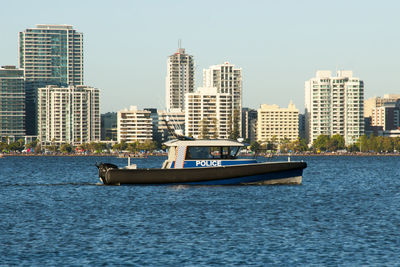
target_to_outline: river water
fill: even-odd
[[[399,157],[292,157],[292,160],[305,160],[309,166],[304,172],[302,185],[284,186],[199,186],[195,187],[173,186],[104,186],[99,183],[95,162],[100,161],[113,163],[122,166],[126,164],[126,159],[95,157],[6,157],[0,159],[0,265],[52,266],[89,265],[180,266],[200,266],[337,265],[364,265],[395,266],[400,264],[400,178]],[[132,160],[141,167],[159,167],[165,158],[159,157]]]

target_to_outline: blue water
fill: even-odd
[[[232,186],[222,187],[146,186],[104,186],[98,184],[96,161],[104,161],[124,165],[127,159],[86,157],[8,157],[0,159],[0,265],[53,266],[87,265],[184,266],[218,266],[345,265],[350,266],[359,265],[392,266],[400,264],[400,180],[399,157],[308,157],[296,159],[307,161],[308,167],[304,172],[302,185],[292,186]],[[139,166],[158,167],[164,158],[134,159]]]

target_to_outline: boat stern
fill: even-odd
[[[106,177],[107,171],[111,169],[118,169],[118,166],[110,163],[97,163],[96,166],[98,169],[99,173],[99,177],[104,184],[108,184]]]

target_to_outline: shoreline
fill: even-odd
[[[272,158],[277,157],[309,157],[309,156],[313,157],[334,156],[344,156],[342,157],[351,156],[358,156],[362,157],[375,156],[381,156],[385,157],[390,156],[400,156],[400,153],[381,153],[361,152],[363,153],[357,152],[359,153],[299,153],[293,154],[289,153],[275,154],[272,155]],[[57,154],[34,154],[14,153],[9,154],[0,154],[0,158],[7,157],[110,157],[125,158],[129,157],[125,154],[119,154],[111,153],[103,154],[105,153],[99,154],[61,154],[63,153]],[[163,154],[157,154],[153,155],[149,154],[144,157],[131,156],[132,159],[137,159],[141,158],[144,159],[150,156],[155,157],[164,156],[168,156]],[[265,155],[258,155],[257,157],[271,158],[271,155],[263,156]],[[244,157],[253,157],[253,155],[244,155]]]

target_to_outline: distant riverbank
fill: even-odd
[[[72,153],[68,154],[62,153],[48,153],[44,154],[34,153],[9,153],[5,154],[0,154],[0,158],[3,157],[56,157],[111,157],[128,158],[129,155],[132,158],[145,158],[149,156],[167,156],[166,153],[149,154],[139,155],[124,153],[98,153],[78,154]],[[307,156],[400,156],[400,153],[381,153],[367,152],[345,153],[337,153],[333,152],[317,153],[303,152],[305,153],[284,153],[261,155],[256,155],[259,157],[268,157],[266,158],[285,156],[295,157],[300,156],[302,157]],[[250,157],[255,156],[250,154],[241,156]]]
[[[274,154],[273,157],[276,156],[400,156],[400,153],[383,153],[367,152],[347,153],[337,153],[331,152],[329,153],[288,153]]]
[[[138,155],[123,153],[90,153],[86,154],[64,153],[48,153],[44,154],[34,153],[9,153],[5,154],[0,154],[0,157],[27,157],[25,156],[32,157],[56,157],[54,156],[61,157],[113,157],[126,158],[129,156],[132,158],[145,158],[149,156],[166,156],[166,154],[152,154]]]

